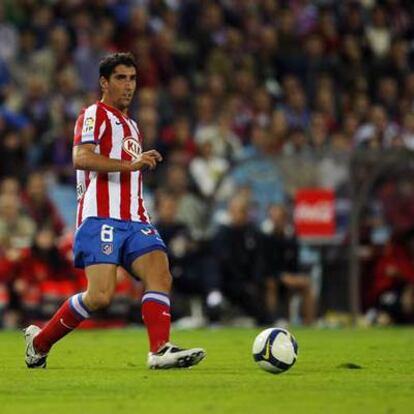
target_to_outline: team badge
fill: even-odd
[[[85,134],[93,131],[95,123],[95,119],[91,117],[89,117],[85,119],[84,124],[83,130],[83,134]]]
[[[141,229],[141,231],[143,234],[147,236],[156,234],[156,230],[152,228],[149,228],[145,229]]]
[[[109,256],[110,255],[112,254],[113,250],[113,244],[111,243],[103,243],[102,246],[102,253]]]
[[[126,137],[123,142],[123,150],[133,158],[137,158],[142,151],[141,145],[140,144],[135,138],[131,137]]]

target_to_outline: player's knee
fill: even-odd
[[[171,288],[172,284],[172,278],[171,274],[167,269],[166,271],[160,272],[157,273],[151,276],[147,279],[147,284],[148,288],[155,290],[159,290],[165,292],[169,292]]]
[[[89,308],[93,311],[101,309],[103,309],[109,306],[112,300],[112,293],[106,292],[98,292],[88,296],[87,300]]]

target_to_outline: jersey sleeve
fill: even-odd
[[[74,132],[74,145],[85,144],[98,144],[105,130],[106,126],[106,118],[104,112],[95,104],[81,111],[76,122]]]

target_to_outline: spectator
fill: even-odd
[[[151,43],[149,37],[137,37],[130,50],[133,52],[136,57],[137,65],[137,71],[140,75],[139,81],[139,85],[145,87],[155,88],[160,86],[160,76],[159,69],[155,60],[151,52]]]
[[[145,149],[154,148],[157,144],[159,130],[158,126],[159,122],[158,114],[154,106],[145,106],[140,108],[138,112],[138,120],[140,124],[140,129],[145,137],[144,146]],[[168,152],[165,156],[168,157]]]
[[[176,40],[176,32],[166,27],[162,27],[154,36],[153,49],[153,56],[159,73],[159,77],[162,83],[168,83],[178,72],[178,66],[174,48]]]
[[[14,57],[17,52],[18,46],[18,34],[15,26],[6,20],[5,11],[5,7],[4,3],[0,3],[0,39],[3,39],[0,43],[0,59],[8,62]]]
[[[387,18],[386,13],[384,8],[379,6],[375,6],[372,11],[372,16],[371,25],[368,26],[366,30],[366,36],[369,47],[375,58],[384,58],[387,54],[389,50],[391,43],[391,33],[390,28],[387,22]]]
[[[51,96],[50,100],[52,108],[51,118],[53,129],[58,129],[65,121],[68,117],[73,122],[77,115],[80,111],[84,104],[84,98],[80,93],[78,76],[72,66],[68,68],[64,68],[56,72],[56,84],[57,90]]]
[[[256,124],[260,125],[264,127],[269,127],[270,121],[272,114],[272,107],[273,105],[271,97],[267,91],[263,88],[256,90],[252,98],[253,102],[253,118],[252,122]]]
[[[61,235],[64,228],[64,224],[59,212],[47,194],[47,185],[45,176],[40,172],[30,174],[24,193],[22,197],[25,208],[29,215],[36,223],[39,228],[47,225],[50,226],[57,235]]]
[[[48,81],[41,76],[35,74],[29,76],[27,83],[27,89],[24,98],[24,104],[21,108],[21,113],[25,115],[34,128],[34,133],[36,137],[42,138],[43,134],[51,127],[51,112],[49,108]],[[36,151],[36,148],[32,149]]]
[[[217,130],[215,133],[215,138],[213,142],[213,149],[214,155],[227,159],[231,162],[235,162],[239,158],[242,148],[242,146],[239,138],[233,130],[232,117],[229,111],[223,110],[218,117],[217,126]]]
[[[340,78],[345,88],[353,90],[357,87],[359,81],[366,79],[368,68],[368,63],[364,58],[363,51],[358,42],[358,37],[348,34],[343,37],[341,48],[341,62],[339,69]]]
[[[94,91],[98,89],[98,75],[95,68],[99,66],[100,60],[112,50],[108,45],[108,38],[105,37],[100,30],[90,28],[90,30],[87,34],[89,40],[79,45],[74,54],[74,62],[80,81],[83,90],[90,91]]]
[[[4,194],[0,196],[0,246],[4,249],[21,249],[29,246],[35,232],[36,226],[33,220],[23,213],[21,203],[17,195]]]
[[[0,195],[10,195],[15,197],[16,196],[18,197],[20,193],[20,184],[18,180],[14,177],[4,177],[0,182]]]
[[[280,171],[277,165],[269,156],[278,151],[277,142],[273,142],[272,138],[267,130],[260,127],[254,127],[252,131],[252,146],[245,151],[246,161],[233,169],[228,179],[234,188],[247,187],[251,188],[253,201],[257,206],[256,216],[255,219],[259,222],[264,219],[268,207],[271,202],[282,202],[285,198],[285,193],[284,182]]]
[[[398,103],[399,93],[397,81],[391,77],[384,77],[379,79],[378,86],[378,91],[377,98],[378,104],[382,106],[390,117],[392,119],[396,119],[398,108]]]
[[[226,159],[213,155],[213,147],[216,136],[214,134],[216,129],[209,131],[205,127],[202,135],[199,130],[198,139],[198,155],[191,162],[189,167],[190,173],[200,193],[206,198],[212,197],[215,193],[217,188],[229,167],[228,161]]]
[[[184,117],[177,117],[173,124],[165,127],[161,133],[161,139],[158,145],[161,153],[166,155],[167,159],[187,165],[189,164],[195,155],[196,151],[196,146],[193,139],[190,122],[188,118]]]
[[[207,220],[207,208],[206,204],[189,191],[189,178],[187,175],[185,168],[178,164],[172,164],[167,168],[163,184],[162,189],[175,195],[178,204],[177,213],[177,220],[187,225],[191,232],[191,237],[197,241],[201,241],[207,238],[209,233],[209,224]]]
[[[202,62],[214,46],[220,46],[225,42],[227,29],[225,25],[223,11],[220,5],[209,2],[207,7],[199,7],[199,24],[197,24],[194,36],[197,45],[198,52],[197,61]]]
[[[70,53],[70,38],[67,28],[63,26],[57,26],[52,29],[49,27],[44,27],[45,33],[45,37],[47,37],[47,44],[33,54],[33,63],[34,75],[41,77],[47,85],[51,83],[52,88],[54,86],[55,78],[55,71],[61,68],[71,65],[72,61],[72,56]],[[45,8],[47,11],[47,6],[42,6],[40,10]],[[40,39],[44,35],[39,33],[38,33]]]
[[[279,53],[279,37],[276,28],[269,26],[260,27],[259,37],[260,47],[258,47],[255,56],[256,73],[259,79],[266,84],[266,82],[277,82],[279,75],[278,71]]]
[[[72,155],[73,139],[72,135],[73,125],[73,119],[67,115],[62,121],[62,125],[48,137],[45,140],[45,146],[43,156],[47,164],[60,184],[68,184],[73,185],[75,181],[75,174],[72,163]]]
[[[290,141],[288,136],[289,130],[288,126],[287,119],[285,112],[281,110],[274,110],[272,116],[270,123],[269,129],[271,136],[272,134],[273,139],[277,144],[277,146],[281,148]]]
[[[293,11],[288,8],[283,9],[278,18],[279,38],[279,49],[281,60],[282,66],[285,71],[288,71],[290,67],[294,65],[300,49],[300,40],[296,25],[295,18],[292,12]]]
[[[311,116],[311,120],[309,130],[309,140],[315,154],[326,152],[330,147],[329,136],[325,118],[321,113],[315,112]]]
[[[414,264],[413,260],[414,254],[414,231],[410,229],[397,238],[394,238],[387,246],[382,257],[378,261],[376,267],[374,284],[372,292],[372,299],[378,312],[377,322],[381,324],[414,322]]]
[[[25,312],[24,317],[30,319],[41,316],[48,318],[66,298],[74,294],[77,290],[74,268],[72,263],[67,261],[64,255],[59,251],[55,234],[51,229],[45,227],[39,229],[36,233],[30,248],[22,251],[21,257],[19,261],[14,262],[14,267],[13,290],[19,299],[19,302]]]
[[[264,294],[261,277],[262,273],[261,236],[259,232],[251,221],[249,210],[249,202],[245,197],[236,196],[229,202],[229,209],[230,223],[219,228],[214,241],[215,256],[219,262],[221,278],[221,288],[224,295],[232,304],[238,306],[249,315],[253,316],[258,324],[264,324],[269,322],[266,310],[262,305]]]
[[[19,46],[14,57],[10,63],[11,74],[18,87],[18,94],[23,91],[27,81],[31,77],[29,76],[34,69],[33,61],[33,57],[36,47],[36,38],[33,30],[29,28],[25,28],[18,33],[18,44]]]
[[[226,98],[228,91],[228,86],[225,79],[223,75],[216,73],[214,73],[209,75],[205,82],[205,87],[208,92],[212,97],[216,105],[221,106],[222,103]]]
[[[311,148],[305,133],[302,129],[298,128],[292,128],[289,132],[287,141],[283,148],[283,152],[287,155],[303,155],[310,154]]]
[[[414,184],[410,176],[403,176],[396,180],[392,177],[385,181],[384,186],[384,190],[378,194],[377,199],[381,204],[384,216],[387,222],[396,232],[402,232],[414,226]]]
[[[25,151],[22,134],[18,131],[14,129],[6,131],[0,144],[0,152],[2,155],[2,161],[0,164],[0,177],[8,176],[12,176],[22,180],[26,176],[27,170],[27,155]]]
[[[402,138],[406,147],[411,150],[414,150],[414,112],[408,112],[404,117],[403,121],[402,130]]]
[[[157,215],[156,226],[162,238],[168,247],[170,264],[170,268],[173,276],[179,280],[173,285],[179,289],[191,289],[185,282],[180,284],[180,279],[186,278],[186,268],[196,246],[192,239],[188,228],[185,224],[178,221],[177,216],[178,205],[176,197],[172,194],[166,192],[162,192],[157,195]]]
[[[307,106],[306,97],[304,92],[301,87],[294,87],[286,91],[286,105],[283,106],[283,109],[286,113],[288,124],[290,128],[295,128],[295,127],[304,129],[308,127],[310,122],[310,112]]]
[[[185,116],[190,116],[192,119],[193,113],[193,102],[194,98],[190,92],[190,88],[189,81],[182,76],[177,75],[172,78],[161,93],[160,102],[160,113],[161,123],[163,126],[172,123],[175,117],[179,118]]]
[[[214,126],[216,119],[216,108],[214,108],[214,102],[212,96],[208,94],[204,94],[199,96],[198,97],[196,103],[196,121],[195,132],[196,136],[199,128],[210,126]]]
[[[379,105],[376,105],[371,108],[369,116],[369,122],[364,124],[356,131],[355,140],[356,145],[366,147],[377,148],[386,147],[390,143],[392,138],[397,134],[397,125],[390,121],[383,107]]]
[[[268,311],[275,321],[276,315],[280,315],[280,309],[278,309],[280,295],[287,294],[289,299],[296,294],[300,296],[302,308],[302,317],[303,323],[308,325],[313,323],[315,319],[315,297],[310,277],[300,268],[299,257],[299,244],[288,222],[288,218],[286,208],[281,205],[272,205],[269,210],[269,219],[263,225],[265,231],[264,246],[264,272],[266,279],[266,295],[265,300]],[[290,320],[292,315],[288,315]]]

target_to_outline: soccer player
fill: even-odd
[[[82,110],[76,122],[74,133],[73,164],[77,171],[77,192],[78,196],[77,227],[74,244],[75,266],[85,268],[88,284],[86,292],[74,295],[65,302],[43,329],[32,324],[24,330],[26,345],[26,363],[29,368],[45,368],[47,356],[53,344],[73,330],[94,312],[109,305],[115,290],[117,266],[121,266],[142,280],[145,286],[145,292],[142,299],[142,316],[147,329],[150,347],[148,358],[148,368],[189,367],[200,362],[207,355],[202,348],[182,349],[170,343],[170,303],[169,294],[172,282],[165,245],[157,231],[151,224],[143,201],[142,182],[142,172],[146,169],[154,169],[163,157],[155,150],[142,152],[142,137],[136,123],[128,115],[128,108],[135,92],[137,74],[134,56],[129,53],[115,53],[102,60],[99,69],[102,100]]]

